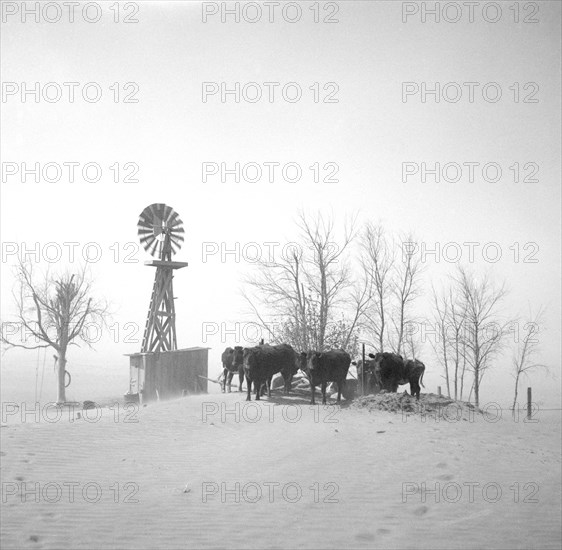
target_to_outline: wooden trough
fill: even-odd
[[[137,401],[142,403],[159,399],[168,399],[191,394],[207,393],[208,359],[208,348],[194,347],[171,351],[153,352],[127,354],[130,358],[130,386],[129,391],[125,396],[126,401]]]

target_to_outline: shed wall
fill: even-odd
[[[208,349],[195,349],[193,350],[181,350],[130,355],[131,385],[130,389],[131,393],[142,390],[142,400],[147,401],[159,398],[169,398],[178,397],[184,394],[207,393],[207,380],[201,377],[208,377]]]

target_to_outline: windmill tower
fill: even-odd
[[[142,344],[141,353],[150,352],[172,351],[177,349],[173,287],[174,270],[186,267],[189,263],[172,261],[172,255],[178,251],[184,239],[183,223],[176,212],[170,207],[161,203],[155,203],[145,208],[140,215],[138,223],[138,233],[141,244],[156,260],[146,261],[144,265],[156,267],[156,271],[152,294]]]

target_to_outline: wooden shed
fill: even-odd
[[[208,361],[208,348],[194,347],[172,351],[127,354],[130,358],[130,387],[126,398],[143,402],[159,399],[167,399],[192,394],[207,393]]]

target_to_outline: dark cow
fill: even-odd
[[[284,394],[289,395],[292,385],[292,381],[294,376],[299,371],[300,365],[299,354],[293,351],[294,355],[293,356],[292,362],[288,363],[286,367],[281,371],[284,381]]]
[[[410,384],[410,393],[418,399],[420,394],[420,382],[423,387],[423,374],[426,366],[420,361],[404,360],[400,355],[392,353],[382,352],[374,355],[369,353],[369,357],[373,358],[376,364],[375,369],[376,374],[380,380],[381,388],[390,392],[396,392],[399,385]]]
[[[262,384],[267,383],[268,397],[271,397],[271,380],[274,374],[280,372],[284,378],[285,384],[285,393],[288,393],[288,387],[290,387],[290,382],[297,369],[297,356],[291,345],[283,344],[272,346],[266,344],[250,348],[244,348],[243,353],[243,365],[247,386],[247,401],[251,401],[251,387],[253,382],[257,401],[260,399]]]
[[[237,356],[241,356],[242,352],[242,346],[236,346],[235,348],[227,347],[221,357],[223,368],[222,393],[225,393],[227,384],[228,386],[228,392],[231,393],[231,384],[233,376],[237,371],[239,375],[239,387],[238,391],[242,391],[244,374],[241,362],[236,363],[235,360]]]
[[[349,354],[342,350],[333,350],[335,351],[321,352],[310,351],[307,355],[306,372],[310,380],[311,392],[311,404],[315,404],[315,387],[321,383],[322,397],[322,403],[326,405],[326,388],[328,382],[336,382],[338,386],[338,390],[337,403],[340,403],[342,391],[344,390],[347,375],[351,362],[351,358]]]
[[[421,390],[420,386],[425,387],[423,384],[423,377],[425,370],[425,366],[420,360],[414,359],[416,360],[406,360],[404,363],[404,368],[405,380],[400,382],[401,384],[410,383],[410,391],[411,395],[416,397],[419,400]]]

